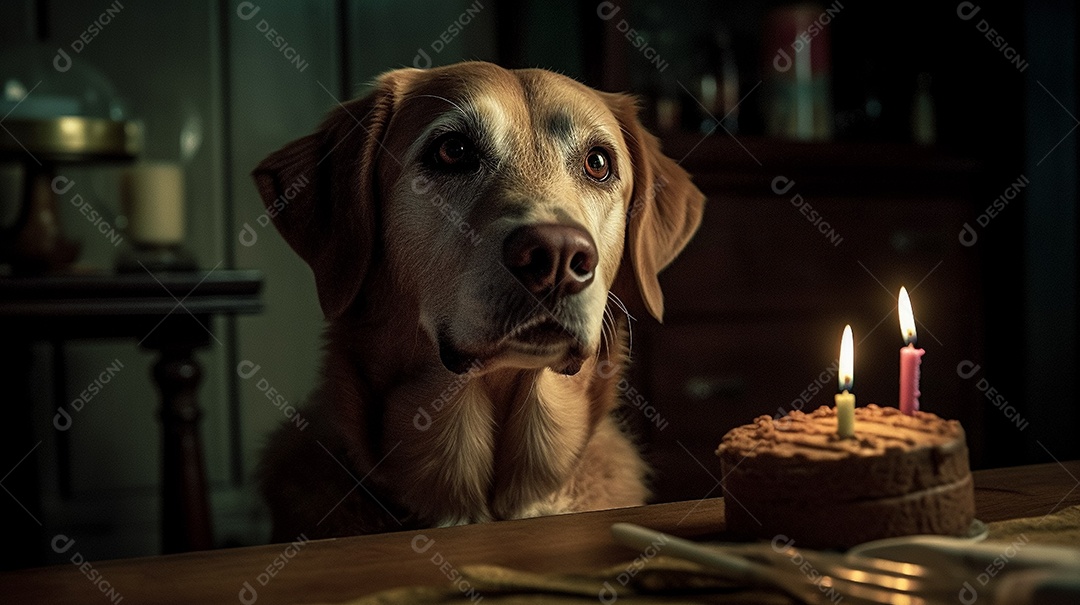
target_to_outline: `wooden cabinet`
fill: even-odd
[[[635,335],[634,380],[663,420],[648,424],[645,451],[656,472],[654,487],[656,501],[691,499],[718,494],[719,464],[713,453],[725,431],[762,415],[832,404],[841,331],[850,322],[855,334],[855,389],[859,404],[897,405],[900,337],[895,300],[901,284],[910,290],[918,323],[919,343],[927,351],[922,364],[923,409],[963,422],[975,460],[981,453],[982,404],[976,386],[956,373],[960,361],[982,359],[982,314],[978,256],[959,241],[962,226],[977,216],[971,191],[977,166],[927,149],[896,145],[791,143],[749,138],[734,139],[686,134],[665,139],[665,153],[682,161],[709,199],[702,227],[684,252],[661,276],[667,308],[664,325],[642,320]]]

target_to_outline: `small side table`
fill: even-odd
[[[10,379],[1,383],[13,396],[6,407],[12,415],[6,422],[8,438],[0,439],[0,461],[9,467],[37,448],[30,426],[29,346],[32,342],[106,338],[133,338],[142,346],[160,353],[152,374],[161,396],[162,446],[161,523],[163,552],[170,553],[207,549],[213,546],[203,454],[198,428],[201,412],[196,395],[202,372],[193,352],[214,342],[212,316],[259,313],[262,307],[260,295],[263,280],[260,271],[217,270],[212,271],[117,274],[80,274],[0,278],[0,372]],[[25,526],[8,517],[17,539],[7,551],[23,550],[23,556],[41,551],[51,538],[40,532],[40,494],[33,463],[21,462],[0,484],[9,493],[0,495],[0,511],[24,517]]]

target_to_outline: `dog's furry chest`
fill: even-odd
[[[588,397],[579,380],[542,371],[514,388],[492,391],[482,379],[470,379],[461,384],[451,384],[431,399],[408,397],[408,403],[390,397],[384,444],[394,449],[385,462],[386,475],[393,478],[397,498],[409,503],[421,520],[435,524],[450,524],[531,516],[560,511],[559,489],[569,479],[590,435]],[[448,397],[447,389],[457,391]]]
[[[313,420],[307,432],[283,424],[265,452],[261,472],[263,493],[275,517],[275,539],[285,540],[302,532],[309,536],[326,537],[524,517],[644,504],[648,492],[645,486],[647,469],[633,445],[610,415],[616,405],[618,372],[609,371],[615,362],[605,360],[603,367],[590,360],[574,378],[543,372],[536,375],[471,377],[454,386],[453,379],[414,371],[408,380],[389,380],[383,383],[398,385],[380,391],[368,388],[342,365],[331,365],[324,388],[318,390],[306,411]]]

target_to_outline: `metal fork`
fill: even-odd
[[[932,569],[919,565],[866,557],[858,557],[815,551],[801,551],[792,547],[775,548],[768,544],[712,546],[700,544],[628,523],[617,523],[612,526],[612,534],[618,543],[638,549],[659,548],[663,553],[707,566],[728,579],[753,585],[776,588],[802,602],[818,605],[837,603],[915,605],[955,601],[957,584],[949,576],[948,570]]]

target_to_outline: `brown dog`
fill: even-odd
[[[371,94],[334,110],[318,132],[291,143],[264,160],[253,176],[280,233],[313,270],[322,308],[329,322],[323,380],[307,405],[308,431],[285,425],[272,438],[262,460],[261,479],[278,540],[346,535],[644,504],[646,465],[611,415],[618,404],[617,385],[627,357],[626,322],[616,295],[637,297],[660,320],[664,305],[656,274],[680,252],[700,223],[704,199],[681,168],[660,153],[658,141],[639,125],[632,97],[598,92],[568,78],[542,70],[506,70],[491,64],[474,62],[427,70],[403,69],[383,74]]]

